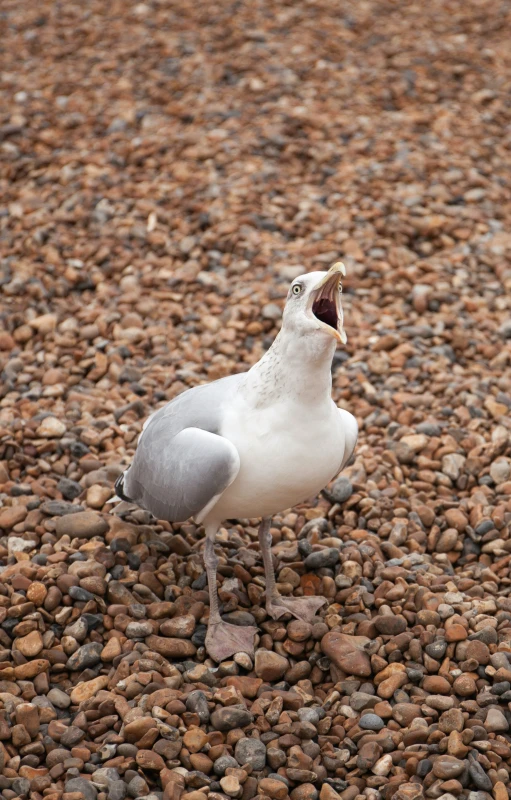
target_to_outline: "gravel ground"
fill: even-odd
[[[511,762],[511,321],[511,63],[509,2],[434,0],[429,3],[314,0],[285,3],[60,2],[3,0],[0,16],[0,361],[0,792],[5,800],[237,799],[319,800],[507,800]],[[265,587],[254,519],[231,522],[218,536],[220,594],[226,619],[260,627],[255,663],[243,655],[216,667],[203,648],[208,609],[201,528],[153,521],[141,510],[123,519],[108,513],[113,481],[130,461],[145,415],[186,388],[251,367],[276,335],[289,280],[302,271],[325,268],[341,256],[349,269],[343,302],[349,343],[334,359],[334,397],[360,421],[356,459],[323,495],[275,518],[272,531],[281,592],[325,595],[330,602],[315,624],[273,622],[260,601]]]

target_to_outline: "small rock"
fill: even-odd
[[[91,508],[98,509],[102,509],[105,504],[112,495],[112,490],[111,488],[96,484],[88,488],[86,498],[87,505]]]
[[[384,726],[384,722],[377,714],[369,713],[362,716],[359,721],[359,725],[362,729],[367,730],[380,731]]]
[[[493,461],[490,467],[490,474],[495,484],[499,485],[500,484],[508,481],[511,475],[511,461],[503,456]]]
[[[160,771],[165,768],[165,763],[162,757],[155,752],[150,750],[139,750],[136,756],[136,763],[143,769],[155,770]]]
[[[237,728],[243,728],[252,722],[254,716],[244,706],[238,705],[233,705],[224,708],[216,709],[211,716],[211,721],[213,728],[222,731],[228,731]]]
[[[405,618],[400,616],[390,615],[381,615],[374,618],[374,623],[378,633],[385,635],[390,635],[394,636],[405,631],[407,626]]]
[[[238,740],[236,745],[234,754],[237,761],[241,767],[248,763],[255,772],[264,769],[266,762],[266,747],[259,739],[253,738],[243,738]]]
[[[215,760],[213,768],[215,775],[220,776],[224,775],[227,769],[230,768],[238,769],[239,765],[236,759],[228,755],[223,756]]]
[[[201,728],[191,728],[184,734],[183,741],[183,745],[192,753],[198,753],[205,745],[207,741],[207,735]]]
[[[311,571],[322,568],[333,567],[339,562],[339,551],[335,548],[325,548],[323,549],[312,553],[305,558],[304,565],[306,569]]]
[[[223,791],[230,797],[236,798],[240,796],[242,791],[240,783],[238,778],[234,775],[230,775],[220,778],[220,784]]]
[[[100,643],[92,642],[82,646],[71,655],[67,662],[67,669],[74,671],[80,671],[89,667],[92,667],[101,662],[101,655],[103,648]]]
[[[196,647],[189,641],[183,639],[173,638],[166,638],[154,635],[149,635],[145,641],[148,647],[171,661],[174,658],[186,658],[193,657],[196,652]]]
[[[323,653],[329,658],[342,670],[349,675],[355,675],[361,677],[369,677],[371,674],[371,668],[369,656],[363,649],[371,641],[367,638],[362,636],[351,636],[333,631],[324,635],[321,641],[321,648]]]
[[[69,696],[63,691],[55,687],[48,692],[47,697],[55,707],[60,709],[64,709],[68,708],[71,704],[71,700]]]
[[[63,422],[52,416],[48,416],[41,422],[36,431],[36,435],[41,438],[60,438],[66,433],[66,426]]]
[[[83,487],[79,483],[68,478],[61,478],[58,483],[57,486],[58,491],[60,491],[65,500],[72,501],[76,498],[80,496],[83,491]]]
[[[276,681],[283,677],[289,666],[288,660],[282,656],[274,652],[260,648],[256,650],[255,659],[255,675],[265,681]]]
[[[99,691],[107,686],[109,680],[107,676],[102,675],[89,681],[78,684],[72,691],[70,697],[72,703],[79,704],[87,700],[96,695]]]
[[[468,519],[466,515],[459,509],[453,509],[445,510],[445,518],[447,523],[449,527],[454,527],[459,533],[463,532],[466,528],[468,523]]]
[[[477,790],[478,789],[487,792],[491,792],[493,787],[492,781],[483,768],[475,759],[470,759],[469,764],[469,774]]]
[[[335,502],[341,504],[347,501],[353,495],[353,487],[350,480],[346,476],[341,476],[333,483],[331,490],[331,495]]]
[[[67,534],[71,539],[78,538],[84,538],[88,539],[97,536],[103,536],[108,529],[108,524],[103,518],[94,512],[88,511],[84,511],[73,514],[66,515],[58,519],[56,523],[56,533],[59,538]]]
[[[28,514],[26,507],[22,505],[15,506],[11,506],[0,510],[0,529],[9,530],[24,520]],[[12,548],[10,552],[15,552]]]
[[[286,783],[276,779],[268,777],[263,779],[259,783],[259,790],[265,795],[271,798],[271,800],[285,800],[288,794],[288,789]]]
[[[15,640],[15,648],[27,658],[33,658],[40,654],[44,647],[43,640],[39,631],[34,631],[19,639]]]
[[[194,633],[196,625],[196,618],[191,614],[186,614],[181,616],[177,616],[171,619],[168,619],[163,622],[160,627],[160,632],[163,636],[189,639]]]
[[[65,791],[70,793],[73,792],[79,792],[81,796],[84,800],[97,800],[97,790],[90,781],[80,777],[76,777],[66,781],[65,786]]]
[[[433,772],[436,777],[446,780],[453,778],[456,778],[461,775],[465,767],[464,762],[452,756],[441,756],[436,759],[433,764]]]
[[[135,621],[128,624],[125,630],[125,634],[128,638],[133,639],[141,639],[152,634],[153,630],[153,627],[149,621]]]
[[[488,710],[484,725],[487,731],[497,733],[509,731],[509,724],[503,712],[497,706],[491,706]]]

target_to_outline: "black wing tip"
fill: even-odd
[[[114,485],[115,490],[118,497],[122,500],[129,503],[135,502],[125,494],[124,489],[124,473],[119,476]]]

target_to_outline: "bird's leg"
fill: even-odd
[[[207,652],[215,661],[220,662],[239,652],[246,652],[253,657],[254,651],[254,635],[258,632],[255,627],[246,626],[242,627],[224,622],[221,618],[219,610],[219,604],[216,579],[217,575],[218,559],[214,551],[214,544],[217,526],[206,528],[206,541],[204,559],[208,580],[210,604],[210,613],[205,644]]]
[[[326,599],[321,597],[311,597],[289,598],[281,596],[276,587],[275,574],[273,566],[271,549],[272,541],[270,530],[271,518],[264,518],[259,529],[259,540],[264,564],[266,587],[266,611],[274,619],[279,619],[287,613],[305,622],[311,622],[316,615],[319,608],[326,603]]]

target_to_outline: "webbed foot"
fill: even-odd
[[[267,612],[272,618],[278,620],[287,613],[289,613],[296,618],[305,622],[311,623],[317,614],[318,610],[328,601],[324,598],[315,596],[309,597],[283,597],[279,595],[272,598],[268,601],[266,606]]]
[[[244,652],[254,657],[254,637],[257,632],[257,628],[250,626],[243,627],[221,621],[216,623],[209,624],[205,641],[205,646],[209,656],[218,662],[223,661],[237,653]]]

